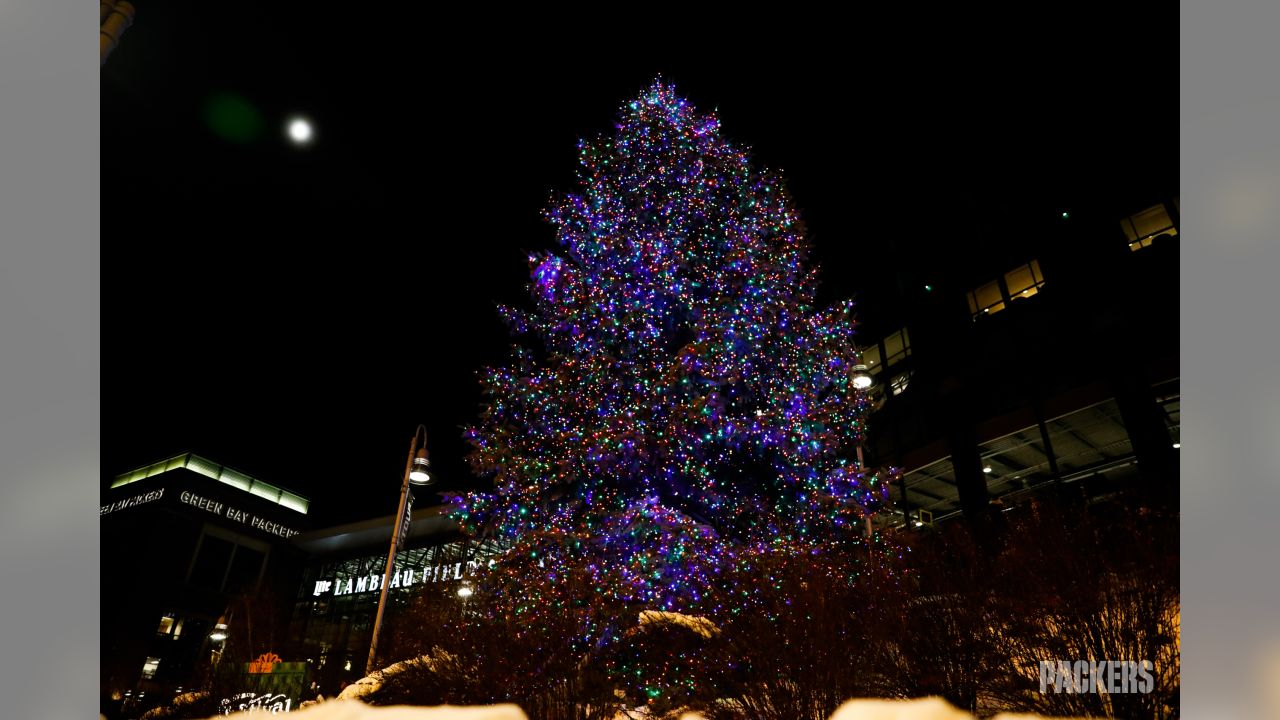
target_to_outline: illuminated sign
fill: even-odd
[[[179,495],[180,502],[198,509],[261,531],[284,538],[288,538],[298,535],[301,531],[255,514],[225,502],[202,496],[189,491],[182,491]],[[157,501],[165,496],[165,487],[99,506],[101,517],[117,511]]]
[[[105,515],[123,509],[133,507],[158,500],[163,496],[164,488],[142,494],[101,506],[100,515]]]
[[[183,491],[180,495],[181,502],[221,517],[229,519],[268,533],[287,538],[297,535],[300,531],[261,517],[223,502],[204,497],[188,491]]]
[[[281,662],[280,656],[269,652],[262,654],[255,660],[248,663],[247,672],[252,674],[267,673],[271,673],[276,665]]]
[[[308,676],[308,663],[300,661],[292,662],[282,662],[280,656],[267,651],[253,661],[243,664],[242,686],[243,691],[221,701],[220,712],[224,715],[239,712],[250,714],[278,714],[291,711],[301,696]]]
[[[467,575],[481,564],[477,561],[470,561],[424,567],[420,569],[408,568],[393,573],[388,589],[407,587],[416,583],[440,582],[450,580],[463,579],[465,566]],[[380,590],[383,578],[383,574],[370,574],[365,576],[320,580],[316,581],[313,591],[313,597],[328,594],[338,596]]]
[[[293,699],[281,693],[260,693],[246,692],[221,700],[221,714],[228,715],[234,712],[242,712],[270,714],[277,714],[290,711]]]

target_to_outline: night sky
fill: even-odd
[[[1034,212],[1111,198],[1152,179],[1177,188],[1177,7],[1135,15],[1060,20],[964,16],[973,33],[934,16],[938,28],[926,33],[917,9],[895,18],[781,20],[767,17],[752,27],[690,22],[677,15],[615,35],[564,28],[547,18],[509,18],[508,30],[480,25],[480,18],[408,17],[338,5],[321,13],[314,3],[276,2],[236,7],[137,1],[138,17],[102,70],[103,482],[120,472],[188,450],[311,497],[317,524],[393,513],[410,437],[419,421],[429,427],[431,457],[445,488],[477,484],[466,469],[461,431],[480,408],[476,370],[503,360],[508,338],[493,306],[526,299],[527,251],[553,247],[553,229],[539,215],[552,192],[574,189],[576,140],[612,130],[617,109],[660,74],[701,110],[717,109],[727,138],[752,149],[757,162],[784,172],[824,270],[823,300],[878,292],[908,246],[913,260],[1012,207]],[[314,121],[316,142],[299,150],[284,137],[285,121],[296,113]],[[996,30],[996,21],[1022,23],[1021,30]]]

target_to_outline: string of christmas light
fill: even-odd
[[[716,116],[697,111],[660,79],[623,107],[613,135],[579,144],[579,191],[554,198],[545,215],[556,229],[559,250],[529,256],[531,309],[501,308],[515,339],[510,364],[485,371],[481,381],[488,403],[477,426],[468,431],[473,469],[494,480],[492,491],[455,498],[455,516],[473,533],[488,524],[514,547],[495,569],[540,578],[525,599],[512,599],[521,613],[584,612],[582,643],[597,643],[610,632],[565,595],[563,568],[584,568],[601,602],[713,614],[738,612],[750,602],[751,588],[723,592],[723,580],[763,553],[805,551],[834,544],[860,545],[864,519],[885,504],[895,471],[859,468],[854,451],[864,438],[868,399],[852,382],[852,368],[858,363],[852,302],[816,309],[817,268],[811,263],[804,228],[779,175],[754,167],[747,153],[723,139]]]

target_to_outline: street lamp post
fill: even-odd
[[[393,524],[392,535],[372,633],[372,638],[366,668],[366,674],[371,674],[374,670],[378,641],[396,555],[407,539],[411,508],[410,484],[427,485],[433,482],[427,450],[427,433],[424,425],[419,425],[412,438],[401,489],[399,506]],[[421,445],[417,442],[420,435],[422,439]]]
[[[100,66],[104,65],[110,54],[119,43],[122,35],[134,22],[135,9],[131,3],[123,1],[111,0],[100,0]]]
[[[874,379],[870,373],[867,365],[862,363],[861,354],[857,353],[857,364],[852,367],[852,382],[855,388],[862,391],[867,391],[874,383]],[[857,467],[859,472],[866,472],[862,440],[856,446]],[[864,519],[864,531],[867,538],[873,538],[873,525],[869,514]]]
[[[229,631],[228,624],[230,620],[227,614],[222,614],[218,619],[208,637],[210,652],[209,654],[211,666],[216,669],[220,663],[225,650],[229,636]]]

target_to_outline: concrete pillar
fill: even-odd
[[[1178,450],[1173,448],[1167,424],[1149,384],[1131,372],[1113,378],[1114,396],[1137,461],[1140,480],[1148,497],[1154,502],[1176,508],[1179,501],[1179,465]]]
[[[972,424],[963,418],[953,418],[953,423],[948,435],[954,474],[961,508],[966,518],[981,519],[987,515],[990,503],[986,484],[986,477],[982,470],[982,462],[976,440],[976,435]]]

